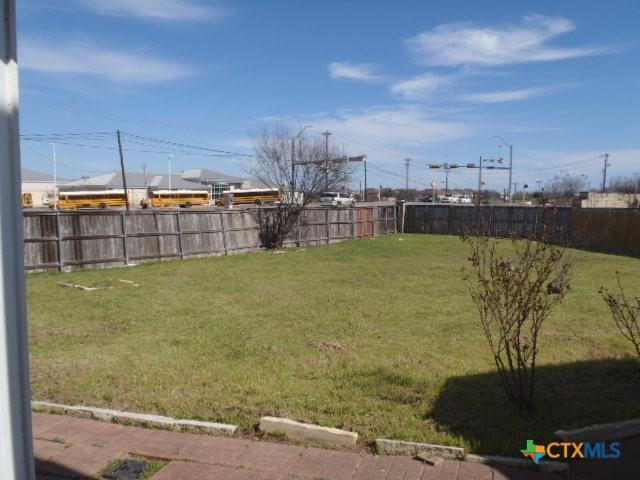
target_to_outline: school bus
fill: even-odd
[[[33,199],[32,194],[27,192],[22,194],[22,208],[32,208],[33,206]]]
[[[264,189],[241,189],[224,191],[222,196],[217,200],[216,204],[220,206],[225,206],[229,205],[230,198],[233,196],[233,204],[251,204],[260,205],[264,203],[273,203],[283,201],[283,196],[280,190],[276,188],[266,188]]]
[[[59,192],[58,196],[57,207],[60,209],[71,209],[96,208],[105,209],[109,207],[117,207],[126,206],[127,198],[124,190],[105,190],[101,191],[79,191]],[[50,209],[56,207],[56,203],[53,199],[49,204]]]
[[[143,199],[140,204],[142,208],[147,208],[151,206],[155,208],[161,208],[173,206],[178,206],[182,208],[189,208],[194,205],[209,205],[210,201],[210,192],[205,190],[158,190],[151,193],[148,198]]]

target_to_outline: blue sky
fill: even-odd
[[[414,159],[411,176],[417,187],[443,175],[426,169],[427,163],[476,163],[479,156],[506,156],[494,136],[499,135],[514,145],[514,180],[532,185],[564,171],[587,175],[595,186],[601,180],[602,153],[610,153],[611,176],[640,173],[639,115],[640,109],[640,66],[638,21],[640,8],[637,1],[433,2],[334,1],[318,2],[246,0],[236,2],[211,0],[19,0],[19,54],[21,65],[21,129],[23,134],[127,131],[135,134],[251,154],[250,135],[267,122],[295,128],[311,123],[310,136],[327,129],[352,154],[366,153],[371,165],[370,185],[402,185],[401,177],[381,173],[375,166],[403,176],[405,156]],[[76,177],[118,169],[118,161],[112,137],[85,140],[99,149],[58,144],[61,176]],[[174,170],[200,166],[239,175],[247,166],[247,159],[174,155]],[[164,153],[143,153],[125,142],[127,167],[138,172],[145,161],[151,171],[166,171],[168,162]],[[23,141],[23,166],[45,171],[51,169],[49,144]],[[452,186],[474,185],[476,174],[461,170],[451,175]],[[505,173],[489,174],[489,186],[501,190],[507,185]]]

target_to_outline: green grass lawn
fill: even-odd
[[[576,251],[577,265],[571,291],[543,328],[536,410],[522,415],[505,400],[475,311],[462,278],[468,250],[455,236],[403,235],[274,253],[260,253],[148,264],[136,267],[57,274],[33,274],[28,277],[32,386],[34,399],[236,423],[252,431],[262,415],[273,415],[358,431],[364,443],[382,437],[463,446],[474,452],[517,454],[527,438],[546,441],[556,429],[640,417],[640,363],[618,332],[597,292],[600,285],[614,285],[616,269],[633,292],[640,293],[640,259]],[[90,292],[58,287],[59,281],[114,287]],[[117,280],[131,280],[140,284],[138,289]]]

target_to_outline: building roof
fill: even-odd
[[[150,188],[156,189],[161,188],[165,189],[169,188],[169,175],[165,174],[148,173],[146,174],[139,172],[126,172],[127,188],[145,188],[145,185]],[[68,187],[121,188],[123,185],[121,173],[115,172],[93,177],[84,177],[81,179],[66,183],[67,188]],[[185,180],[178,175],[171,175],[171,188],[176,189],[193,190],[202,189],[202,185]]]
[[[32,182],[36,183],[41,182],[53,182],[53,175],[51,175],[33,170],[22,168],[21,171],[21,178],[22,182]],[[61,177],[57,177],[57,182],[65,182],[68,180]]]
[[[243,188],[257,189],[268,188],[272,188],[276,187],[276,185],[272,185],[262,180],[255,178],[251,178],[247,180],[243,186]]]
[[[179,174],[184,180],[194,181],[204,183],[241,183],[247,179],[233,176],[203,168],[195,168],[193,169],[185,170]]]

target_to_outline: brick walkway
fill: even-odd
[[[381,456],[336,450],[296,446],[264,441],[240,439],[139,428],[58,415],[33,414],[34,426],[36,466],[39,479],[82,478],[94,478],[114,460],[132,455],[168,460],[168,464],[153,476],[153,480],[229,480],[274,480],[279,479],[320,480],[472,480],[560,480],[559,476],[517,469],[491,467],[466,462],[446,461],[439,467],[432,467],[409,457],[393,456]]]
[[[166,460],[167,464],[154,476],[152,480],[296,480],[544,480],[584,480],[607,479],[623,480],[640,478],[640,437],[622,441],[622,460],[583,460],[574,462],[569,477],[505,467],[494,467],[466,462],[446,461],[439,467],[432,467],[409,457],[395,456],[381,456],[345,451],[288,445],[273,442],[222,437],[139,428],[58,415],[33,414],[34,425],[36,468],[39,480],[56,480],[74,478],[94,478],[116,459],[137,456]]]

